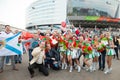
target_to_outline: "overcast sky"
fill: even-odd
[[[33,2],[37,0],[0,0],[0,23],[1,21],[16,27],[24,29],[25,27],[25,16],[26,8]]]
[[[33,2],[37,0],[0,0],[0,23],[1,21],[13,26],[16,27],[24,29],[25,27],[25,16],[26,8]]]

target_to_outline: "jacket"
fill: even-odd
[[[54,49],[49,50],[46,54],[46,59],[48,60],[52,58],[55,58],[55,61],[59,61],[60,55],[59,57],[59,53]]]
[[[39,64],[45,63],[44,62],[45,54],[45,50],[43,48],[43,50],[39,47],[37,47],[33,49],[32,54],[33,58],[30,62],[30,66],[31,65],[36,62],[37,62],[38,58],[39,60]]]

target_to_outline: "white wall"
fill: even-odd
[[[27,24],[25,25],[30,26],[38,25],[53,24],[61,24],[61,22],[66,20],[66,11],[67,7],[66,9],[67,5],[66,7],[67,3],[67,0],[38,0],[38,1],[32,4],[28,9],[27,13],[26,17],[27,15],[26,19],[27,17],[26,22]],[[32,9],[33,6],[35,9]],[[45,7],[40,7],[43,6]],[[31,23],[33,24],[28,24]],[[51,6],[48,6],[49,5]]]

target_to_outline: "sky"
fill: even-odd
[[[20,29],[25,29],[25,18],[26,8],[33,2],[37,0],[0,0],[0,22],[3,22],[15,27],[22,28]]]
[[[15,27],[23,29],[25,29],[25,18],[26,8],[33,2],[37,0],[0,0],[0,22],[3,22]]]

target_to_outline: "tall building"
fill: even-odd
[[[57,29],[59,27],[61,22],[66,20],[66,6],[67,0],[39,0],[35,2],[30,5],[27,10],[26,19],[26,24],[27,22],[26,27],[27,25],[26,29],[31,30],[31,29],[34,30],[37,26],[37,28],[41,29],[45,28],[43,29],[51,29],[52,24],[56,24],[52,26],[56,26]]]
[[[51,29],[51,25],[53,29],[54,28],[58,28],[59,29],[61,25],[61,22],[65,21],[68,24],[73,24],[77,26],[82,25],[82,21],[92,20],[96,20],[100,17],[102,17],[117,18],[116,15],[116,14],[120,14],[118,10],[118,1],[116,0],[37,0],[37,1],[33,3],[27,8],[26,21],[26,29],[30,30],[34,30],[40,28],[38,29],[44,30]]]

